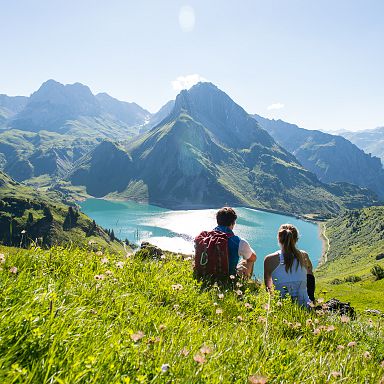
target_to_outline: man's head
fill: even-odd
[[[217,224],[220,226],[225,226],[229,227],[235,224],[237,217],[237,215],[235,211],[230,207],[222,207],[216,214]]]

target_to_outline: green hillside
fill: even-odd
[[[107,232],[78,210],[63,203],[61,197],[54,191],[43,193],[14,181],[5,174],[0,171],[0,243],[16,246],[27,247],[33,244],[46,247],[58,244],[73,244],[93,249],[110,249],[116,252],[122,251],[123,247],[119,241],[113,240]]]
[[[326,297],[336,297],[345,301],[349,301],[355,306],[362,310],[367,309],[378,309],[384,312],[384,302],[382,294],[384,290],[384,279],[376,280],[371,271],[375,264],[384,269],[384,258],[377,261],[376,257],[384,253],[384,206],[379,206],[350,211],[326,223],[325,235],[329,240],[330,248],[326,255],[326,263],[319,267],[316,275],[320,283],[319,290],[327,290]]]
[[[302,309],[287,300],[270,299],[266,292],[253,284],[242,282],[233,286],[213,286],[206,289],[192,278],[191,259],[169,254],[159,260],[148,261],[105,253],[101,256],[86,250],[54,248],[46,251],[39,249],[23,250],[0,247],[0,251],[3,255],[0,273],[0,367],[0,382],[5,383],[182,383],[324,383],[328,382],[377,383],[384,374],[384,359],[383,330],[378,321],[360,315],[358,320],[347,322],[339,317],[312,313]]]

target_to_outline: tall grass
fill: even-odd
[[[233,281],[232,286],[218,286],[204,287],[192,277],[191,259],[167,253],[163,259],[145,261],[134,258],[63,248],[22,250],[0,247],[4,257],[0,262],[0,383],[7,383],[202,383],[244,383],[248,382],[291,383],[321,383],[332,382],[355,383],[378,383],[384,374],[383,321],[360,316],[354,321],[336,316],[310,312],[291,303],[289,299],[280,300],[277,295],[271,297],[255,283]]]

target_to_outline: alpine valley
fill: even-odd
[[[119,101],[104,93],[93,95],[89,88],[79,83],[64,85],[50,79],[28,98],[1,96],[0,168],[15,180],[42,188],[58,189],[67,194],[80,190],[90,196],[143,201],[171,208],[211,207],[226,204],[241,205],[298,215],[321,218],[332,217],[344,208],[355,208],[376,204],[383,195],[384,170],[379,159],[368,155],[344,138],[315,131],[308,131],[281,121],[276,122],[250,115],[226,94],[210,83],[199,83],[188,90],[183,90],[174,101],[168,103],[154,116],[136,104]]]

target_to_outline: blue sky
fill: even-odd
[[[132,101],[153,112],[175,96],[182,85],[201,78],[213,82],[249,112],[272,118],[279,118],[310,129],[365,129],[384,126],[384,0],[255,0],[251,1],[209,0],[195,1],[65,0],[22,0],[14,1],[0,0],[0,34],[1,38],[0,75],[0,93],[11,95],[29,95],[49,78],[65,83],[80,82],[89,86],[94,93],[105,92],[121,100]]]

